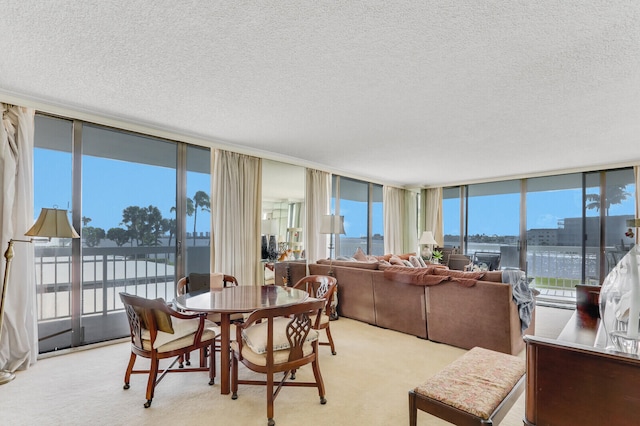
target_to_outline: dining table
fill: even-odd
[[[310,295],[305,291],[288,287],[273,285],[263,285],[257,286],[245,285],[188,292],[177,297],[175,301],[177,307],[187,311],[211,313],[219,313],[221,317],[221,340],[220,349],[221,377],[220,382],[221,394],[230,394],[230,369],[231,315],[239,313],[249,313],[258,309],[289,306],[305,301]]]

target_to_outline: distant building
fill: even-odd
[[[559,228],[539,228],[537,229],[533,229],[527,230],[527,240],[529,245],[540,246],[554,246],[558,245],[558,240]]]

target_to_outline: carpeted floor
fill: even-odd
[[[219,385],[208,386],[206,373],[170,374],[157,387],[152,407],[143,409],[146,380],[145,375],[133,375],[130,390],[122,390],[124,372],[128,361],[130,343],[119,343],[42,359],[27,371],[18,372],[15,380],[0,387],[0,424],[5,425],[183,425],[266,425],[266,397],[262,386],[240,386],[238,399],[234,401],[227,395],[220,395]],[[275,420],[278,425],[406,425],[408,421],[408,391],[463,354],[464,350],[368,325],[357,321],[342,318],[330,324],[337,346],[337,355],[332,357],[328,347],[321,347],[321,368],[326,388],[327,405],[321,405],[315,388],[283,388],[275,403]],[[537,336],[556,338],[573,311],[539,306],[537,310]],[[524,413],[524,393],[501,424],[505,426],[521,426]],[[419,411],[418,425],[442,425],[449,424]],[[309,366],[302,368],[298,374],[301,380],[313,375]],[[248,377],[248,372],[241,367],[241,373]]]

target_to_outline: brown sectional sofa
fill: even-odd
[[[338,315],[434,341],[468,349],[478,346],[510,354],[518,354],[526,347],[521,334],[520,319],[517,305],[513,301],[513,290],[510,284],[502,283],[502,271],[487,272],[471,286],[466,286],[454,281],[448,281],[435,285],[418,285],[387,278],[384,272],[371,262],[334,261],[330,264],[317,263],[308,265],[308,273],[315,274],[334,275],[338,281]],[[282,277],[287,277],[292,284],[307,274],[307,267],[304,263],[284,262],[276,265],[276,284],[282,284]],[[534,335],[535,325],[535,309],[525,333]]]

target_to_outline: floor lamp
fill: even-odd
[[[329,246],[330,254],[330,266],[329,275],[333,274],[332,273],[332,266],[334,243],[334,239],[336,234],[345,234],[344,225],[344,216],[330,215],[323,215],[320,228],[320,233],[323,234],[330,235],[330,242]]]
[[[67,215],[67,210],[42,208],[38,218],[35,223],[24,235],[26,236],[42,238],[81,238],[70,225]],[[10,271],[11,262],[14,256],[13,246],[15,242],[22,242],[31,243],[34,238],[27,240],[9,239],[8,247],[4,254],[6,264],[5,268],[0,305],[0,342],[2,337],[2,331],[4,312],[4,308]],[[15,373],[4,370],[0,370],[0,385],[7,383],[15,378]]]

